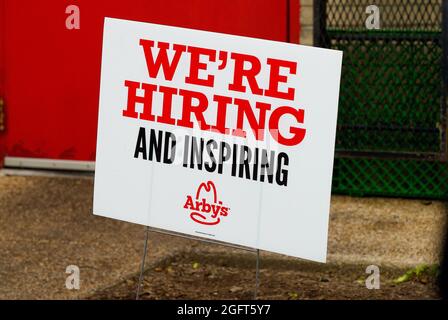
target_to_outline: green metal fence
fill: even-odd
[[[447,191],[448,171],[446,163],[437,161],[430,161],[411,159],[393,159],[371,158],[364,157],[356,158],[352,158],[338,157],[335,161],[333,176],[333,193],[346,194],[357,196],[387,196],[421,198],[446,199],[447,195]]]
[[[315,45],[344,51],[336,145],[337,157],[335,163],[333,185],[333,192],[356,195],[373,195],[436,198],[445,198],[448,194],[448,166],[446,162],[446,140],[447,73],[446,57],[448,41],[446,23],[448,0],[315,0]],[[365,23],[369,14],[365,11],[372,3],[379,14],[379,29],[368,29]]]

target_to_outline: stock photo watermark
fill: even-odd
[[[370,5],[366,7],[366,11],[364,12],[369,15],[365,21],[365,25],[368,30],[379,30],[380,28],[380,10],[378,6],[374,5]]]
[[[66,277],[65,285],[68,290],[79,290],[80,288],[80,269],[78,266],[74,265],[70,265],[66,267],[65,273],[70,275]]]
[[[80,28],[80,8],[76,5],[70,5],[66,7],[65,13],[68,15],[65,22],[65,25],[68,30],[79,30]]]
[[[366,288],[370,290],[375,289],[377,290],[380,289],[380,269],[378,266],[374,265],[369,265],[366,269],[365,273],[370,275],[365,279],[365,284]]]

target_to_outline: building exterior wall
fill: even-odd
[[[301,23],[300,30],[300,43],[304,45],[308,45],[312,46],[313,44],[313,0],[301,0],[300,7],[300,19]]]

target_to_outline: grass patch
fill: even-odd
[[[396,284],[404,283],[410,281],[418,281],[423,283],[427,283],[431,279],[436,278],[439,272],[439,265],[420,265],[409,270],[405,273],[392,281]]]

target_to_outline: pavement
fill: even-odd
[[[93,187],[93,177],[86,175],[41,175],[30,172],[26,175],[17,175],[7,171],[1,171],[0,179],[0,299],[74,299],[85,298],[97,291],[111,286],[139,272],[145,233],[143,226],[95,216],[92,213]],[[375,264],[381,266],[408,268],[421,264],[439,264],[441,244],[446,218],[444,204],[438,201],[376,198],[356,198],[345,196],[332,196],[329,232],[328,264],[366,265]],[[242,250],[151,232],[147,260],[149,266],[175,254],[190,250],[220,253],[230,256]],[[67,276],[66,269],[70,264],[80,267],[80,290],[68,290],[65,284]],[[301,260],[276,254],[263,252],[261,258],[274,263]]]

